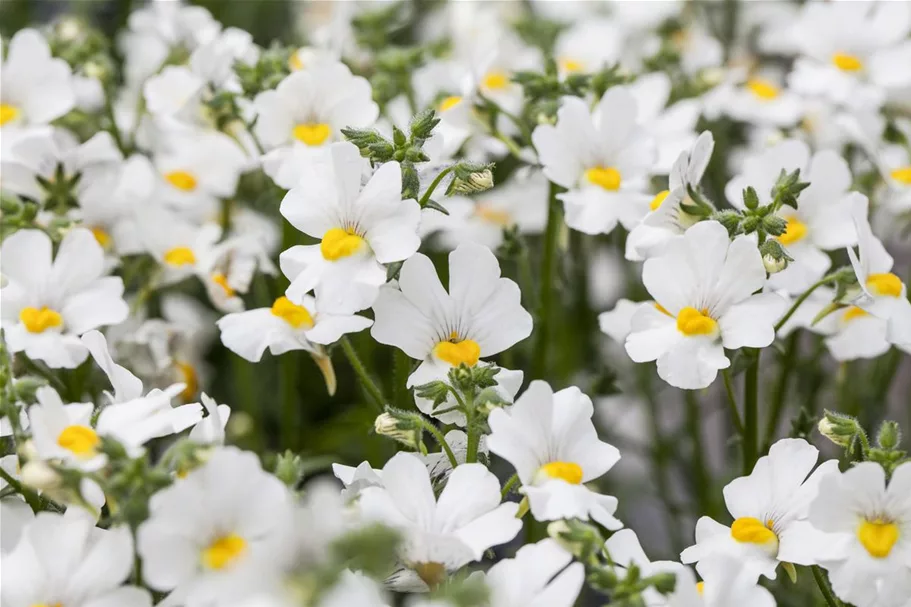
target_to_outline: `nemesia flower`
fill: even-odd
[[[454,570],[470,562],[480,560],[487,548],[510,541],[521,529],[522,523],[515,516],[519,504],[507,502],[501,504],[500,485],[496,477],[479,463],[462,464],[453,471],[439,497],[435,498],[426,467],[418,457],[410,453],[397,453],[383,467],[383,487],[369,486],[361,489],[357,507],[365,520],[381,522],[399,530],[405,535],[399,558],[429,586],[441,579],[445,572]]]
[[[681,235],[698,220],[681,209],[681,204],[693,204],[688,189],[697,189],[710,160],[714,145],[714,140],[711,132],[705,131],[698,136],[691,149],[681,152],[670,171],[669,180],[669,189],[656,194],[649,206],[650,212],[643,218],[642,222],[633,228],[628,235],[625,255],[628,260],[639,261],[662,252],[668,241]]]
[[[703,578],[702,582],[696,583],[689,569],[684,568],[676,572],[678,580],[674,593],[668,603],[668,607],[729,607],[733,605],[748,607],[775,607],[776,603],[775,598],[769,590],[757,584],[757,574],[735,559],[723,557],[717,557],[705,562],[699,569],[699,573]]]
[[[69,511],[64,515],[41,511],[25,528],[21,539],[12,551],[1,556],[5,580],[0,595],[4,607],[32,607],[38,605],[65,605],[69,607],[151,607],[152,601],[148,591],[134,586],[123,585],[129,576],[134,562],[132,537],[128,528],[121,526],[106,530],[95,527],[94,521],[87,517],[71,515]]]
[[[775,339],[773,323],[784,312],[785,301],[775,293],[753,294],[765,285],[766,272],[754,240],[746,236],[737,237],[731,243],[726,229],[716,221],[703,221],[689,228],[681,239],[670,242],[662,255],[646,260],[643,270],[643,282],[657,304],[652,307],[641,307],[632,318],[632,329],[626,340],[626,350],[633,362],[648,362],[656,359],[659,376],[673,386],[684,389],[700,389],[710,385],[719,371],[731,365],[723,349],[767,346]]]
[[[297,229],[320,240],[320,244],[295,246],[281,253],[280,264],[283,272],[292,282],[285,293],[292,302],[300,302],[305,294],[314,290],[320,309],[333,313],[352,313],[368,307],[375,301],[380,285],[386,282],[386,271],[382,264],[405,260],[415,252],[421,243],[416,231],[420,218],[420,208],[416,201],[401,199],[401,171],[398,162],[388,162],[379,167],[366,184],[361,188],[361,177],[368,163],[352,143],[343,142],[331,145],[324,157],[313,160],[302,167],[301,186],[290,190],[281,203],[281,213]]]
[[[256,96],[254,104],[258,117],[254,130],[261,143],[270,152],[263,158],[263,167],[266,173],[282,187],[290,188],[298,184],[297,176],[290,177],[283,167],[286,162],[296,164],[295,157],[301,154],[306,158],[335,142],[342,141],[341,129],[348,127],[361,128],[370,126],[378,117],[378,106],[372,101],[370,84],[364,78],[352,75],[348,67],[339,62],[320,62],[301,70],[292,72],[273,90],[265,91]]]
[[[790,172],[799,168],[802,181],[811,183],[800,195],[797,210],[785,205],[777,214],[788,222],[786,231],[777,238],[794,260],[783,271],[773,274],[769,280],[769,288],[795,294],[801,293],[822,277],[830,268],[831,260],[825,252],[849,246],[857,242],[851,214],[854,205],[865,198],[862,194],[848,191],[852,183],[851,172],[846,162],[834,151],[824,150],[811,156],[807,144],[796,140],[787,140],[746,159],[741,172],[728,183],[725,190],[728,201],[737,208],[744,209],[743,192],[748,185],[755,188],[760,205],[771,203],[771,192],[782,170]]]
[[[907,297],[907,288],[901,279],[891,271],[893,267],[893,260],[882,244],[873,234],[867,218],[867,199],[854,200],[852,212],[858,236],[858,254],[851,246],[847,250],[861,292],[853,303],[861,310],[887,321],[886,338],[890,343],[903,347],[911,346],[911,304]]]
[[[137,531],[137,551],[142,560],[143,579],[154,589],[171,592],[172,600],[178,600],[189,607],[219,603],[246,593],[253,594],[257,588],[272,582],[272,575],[290,561],[293,547],[290,540],[293,512],[291,496],[284,484],[275,477],[263,471],[256,456],[231,447],[224,447],[215,451],[206,463],[169,487],[153,495],[149,503],[150,515]]]
[[[485,581],[490,590],[490,607],[569,607],[575,603],[584,581],[584,566],[579,562],[572,563],[572,557],[554,539],[546,539],[524,546],[518,550],[514,558],[501,560],[487,571]]]
[[[796,94],[783,86],[778,78],[772,74],[755,74],[745,78],[741,77],[735,79],[736,84],[724,93],[722,104],[726,113],[734,119],[762,126],[782,128],[795,126],[799,122],[804,110],[803,100]]]
[[[620,458],[617,448],[599,440],[591,419],[594,411],[591,399],[574,386],[554,393],[546,382],[535,380],[508,410],[499,408],[492,411],[489,417],[491,432],[487,442],[491,452],[509,461],[515,468],[522,485],[521,492],[528,497],[532,515],[538,520],[556,520],[566,518],[593,519],[612,531],[623,526],[613,515],[618,504],[615,497],[601,495],[587,488],[583,483],[597,479],[608,471]]]
[[[632,328],[632,320],[639,308],[643,306],[653,306],[655,302],[634,302],[625,298],[621,298],[611,310],[602,313],[598,315],[599,327],[601,331],[615,341],[623,344],[630,333]]]
[[[617,86],[608,90],[591,114],[585,100],[564,96],[555,125],[539,125],[533,133],[533,140],[548,179],[570,191],[557,195],[565,204],[565,220],[569,227],[589,234],[610,233],[619,221],[628,230],[636,226],[648,211],[652,195],[648,194],[648,177],[653,168],[655,153],[654,140],[639,124],[637,116],[637,102],[627,87]]]
[[[89,354],[77,336],[97,327],[122,322],[128,314],[128,307],[122,296],[124,288],[122,278],[104,275],[104,251],[91,232],[81,228],[74,228],[65,235],[56,255],[52,260],[52,242],[46,234],[37,230],[21,230],[4,239],[0,253],[2,273],[9,283],[3,288],[2,325],[7,346],[11,352],[23,352],[30,358],[43,361],[52,368],[75,368]]]
[[[773,444],[768,455],[758,460],[751,474],[734,480],[724,488],[725,505],[735,520],[730,527],[721,524],[706,516],[700,518],[696,526],[696,544],[683,551],[680,559],[685,563],[699,562],[717,555],[733,556],[762,575],[775,579],[778,563],[809,565],[818,563],[826,548],[826,537],[807,522],[810,505],[817,495],[820,482],[828,474],[837,473],[837,460],[829,460],[814,470],[819,453],[817,449],[802,439],[783,439]]]
[[[669,75],[661,72],[654,72],[641,76],[629,85],[629,89],[636,100],[638,109],[637,118],[640,124],[654,139],[656,143],[657,155],[653,172],[661,174],[667,174],[681,153],[689,149],[696,141],[695,126],[700,114],[700,103],[695,99],[685,99],[668,105],[672,86]]]
[[[554,56],[561,74],[566,75],[578,73],[592,73],[617,62],[622,52],[623,38],[617,24],[606,19],[587,19],[577,23],[560,34],[555,42]]]
[[[446,378],[449,370],[462,364],[474,367],[481,359],[501,352],[530,335],[532,327],[532,317],[521,305],[519,288],[513,281],[501,277],[498,260],[489,249],[476,244],[462,244],[449,255],[449,293],[444,289],[430,260],[418,253],[406,261],[400,269],[398,287],[387,286],[382,289],[373,306],[375,321],[370,333],[378,342],[399,348],[412,358],[423,362],[408,378],[408,387]]]
[[[270,308],[261,308],[227,315],[217,321],[223,343],[235,353],[252,362],[258,362],[267,348],[274,356],[295,350],[305,350],[313,353],[321,352],[320,345],[328,345],[340,339],[342,335],[360,331],[371,326],[372,321],[362,316],[321,312],[315,299],[309,295],[304,297],[301,304],[296,304],[284,296],[278,298]]]
[[[213,223],[199,225],[162,206],[143,208],[138,216],[143,225],[142,239],[145,250],[153,256],[162,267],[161,280],[162,284],[173,284],[194,275],[212,278],[210,275],[219,252],[217,244],[222,235],[221,225]],[[223,275],[220,281],[226,293],[227,277]]]
[[[820,482],[818,495],[809,508],[809,522],[819,530],[834,536],[818,563],[827,570],[835,594],[844,601],[862,607],[885,605],[904,605],[911,579],[911,465],[906,463],[897,467],[888,482],[883,468],[875,462],[861,462],[844,472],[825,476]]]
[[[610,556],[611,560],[617,567],[621,573],[634,566],[638,568],[642,576],[646,577],[661,573],[672,573],[678,576],[679,584],[671,595],[666,597],[662,595],[654,588],[649,588],[642,592],[642,597],[648,607],[665,607],[690,594],[693,586],[692,575],[688,569],[679,563],[671,561],[650,561],[643,550],[636,534],[632,529],[621,529],[613,534],[605,543],[605,548]]]
[[[230,407],[225,404],[218,404],[214,399],[203,392],[201,396],[201,401],[207,415],[195,424],[188,435],[189,439],[202,444],[223,445],[225,438],[225,428],[231,413]]]
[[[63,59],[53,58],[47,42],[36,29],[24,29],[17,32],[9,42],[8,50],[0,68],[0,127],[5,128],[4,137],[10,136],[12,128],[45,125],[69,112],[75,105],[76,99],[71,68]]]

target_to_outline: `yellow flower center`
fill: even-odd
[[[83,458],[89,458],[95,455],[97,446],[100,444],[100,439],[95,431],[91,427],[80,425],[72,425],[66,427],[59,435],[57,439],[57,444],[61,447],[68,450],[78,457]]]
[[[164,175],[165,179],[174,187],[185,192],[190,192],[195,190],[198,184],[194,175],[186,171],[172,171]]]
[[[243,538],[234,533],[216,538],[208,547],[203,550],[202,557],[203,564],[210,569],[220,570],[229,566],[237,560],[246,549],[247,543]]]
[[[112,238],[110,234],[102,227],[96,227],[91,227],[91,231],[96,240],[104,249],[108,249],[112,242]]]
[[[499,70],[494,70],[487,73],[483,79],[482,84],[484,88],[491,90],[501,90],[506,88],[509,84],[509,77],[507,73]]]
[[[18,107],[8,104],[0,104],[0,127],[14,120],[19,116],[21,112]]]
[[[560,479],[572,484],[579,484],[582,482],[583,474],[582,468],[577,464],[573,462],[566,462],[558,461],[556,462],[551,462],[542,466],[539,471],[541,473],[552,479]]]
[[[325,260],[335,261],[350,256],[357,252],[365,243],[364,239],[355,233],[339,228],[331,228],[324,235],[320,245],[320,250]]]
[[[320,146],[329,139],[331,132],[330,126],[325,123],[304,123],[296,125],[293,129],[293,136],[298,140],[308,146]]]
[[[282,296],[275,300],[271,308],[272,314],[282,319],[294,328],[300,328],[311,329],[314,325],[314,321],[308,310],[303,306],[295,304],[286,297]]]
[[[712,335],[716,333],[718,329],[717,322],[708,315],[708,310],[704,309],[701,311],[691,307],[685,307],[677,314],[677,329],[684,334],[688,336],[703,335]]]
[[[705,582],[701,581],[696,584],[696,589],[698,593],[701,597],[704,593]]]
[[[905,185],[911,186],[911,166],[908,166],[900,168],[891,171],[890,175],[892,179],[901,183]]]
[[[225,274],[221,272],[216,272],[211,275],[211,280],[222,288],[225,294],[229,297],[235,297],[236,291],[231,287]]]
[[[298,71],[304,68],[303,62],[298,51],[294,51],[290,56],[288,62],[288,66],[291,71]]]
[[[460,340],[457,332],[452,332],[450,340],[441,342],[436,345],[433,350],[434,355],[439,359],[453,366],[458,366],[464,363],[470,367],[476,365],[480,356],[480,345],[475,341],[470,339]]]
[[[857,538],[870,555],[876,558],[884,558],[888,557],[892,549],[899,539],[899,527],[894,523],[885,521],[881,519],[876,519],[872,521],[863,520],[857,530]]]
[[[855,319],[870,315],[869,313],[859,307],[855,306],[850,306],[843,312],[842,319],[845,322],[849,322]]]
[[[615,191],[619,189],[621,185],[621,174],[616,168],[610,167],[594,167],[585,170],[585,178],[592,184],[597,185],[606,190]]]
[[[39,309],[32,307],[26,307],[21,310],[19,315],[20,319],[30,333],[41,333],[49,328],[61,326],[63,323],[63,319],[60,313],[47,307],[43,307]]]
[[[664,190],[655,195],[649,206],[650,206],[651,211],[657,210],[662,204],[669,194],[669,190]]]
[[[735,520],[731,528],[731,535],[737,542],[761,545],[769,545],[778,543],[778,537],[772,529],[772,521],[767,521],[765,524],[756,518],[750,517],[742,517]]]
[[[584,67],[582,62],[569,58],[561,58],[558,60],[558,64],[562,71],[569,73],[573,73],[582,71]]]
[[[474,213],[483,220],[496,225],[503,226],[507,226],[512,224],[511,215],[505,211],[496,209],[484,204],[478,204]]]
[[[874,295],[883,296],[900,297],[902,290],[902,283],[899,277],[892,273],[876,273],[868,275],[866,283],[867,287]]]
[[[187,362],[181,361],[176,361],[175,365],[182,382],[186,385],[185,389],[181,392],[181,396],[185,401],[189,401],[195,397],[198,392],[199,382],[197,371],[193,365]]]
[[[780,243],[787,246],[795,243],[805,238],[808,231],[808,226],[795,216],[785,217],[787,223],[785,231],[777,238]]]
[[[440,112],[446,111],[452,108],[463,101],[461,96],[449,96],[442,100],[439,104],[438,108]]]
[[[164,255],[164,261],[168,264],[174,266],[179,266],[195,264],[196,262],[196,258],[193,250],[185,246],[180,246],[168,250]]]
[[[660,304],[656,302],[655,301],[654,306],[660,313],[673,317],[673,315],[665,308]]]
[[[860,58],[855,55],[844,53],[835,53],[832,57],[832,63],[842,71],[855,72],[863,69],[863,63]]]
[[[755,96],[761,100],[771,100],[777,98],[780,93],[780,89],[769,81],[762,79],[754,78],[747,81],[746,86]]]

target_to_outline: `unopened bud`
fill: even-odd
[[[877,435],[877,444],[881,449],[888,450],[893,450],[897,448],[901,441],[901,431],[897,422],[887,420],[882,422]]]
[[[862,430],[857,422],[853,417],[829,411],[825,411],[824,415],[818,425],[818,429],[821,434],[832,442],[842,447],[846,448],[851,445],[854,438]]]
[[[789,262],[793,260],[777,240],[768,240],[760,247],[760,251],[765,269],[770,274],[774,274],[783,270],[788,266]]]
[[[277,459],[274,472],[275,476],[289,487],[293,488],[297,486],[304,473],[304,466],[301,457],[297,454],[287,449],[284,453],[279,455]]]
[[[39,460],[33,460],[26,463],[21,470],[20,478],[23,483],[28,486],[43,492],[48,492],[62,487],[62,479],[59,474],[43,461]]]
[[[404,412],[400,412],[390,409],[378,416],[375,421],[375,430],[377,434],[391,438],[412,449],[417,449],[421,441],[422,430],[419,425],[411,418],[411,414]]]

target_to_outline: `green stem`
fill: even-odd
[[[691,441],[692,454],[691,467],[693,471],[694,481],[697,491],[698,505],[702,514],[712,514],[711,497],[711,483],[706,464],[701,430],[699,401],[694,391],[688,389],[685,393],[686,411],[686,425]]]
[[[815,580],[826,602],[829,607],[843,607],[843,604],[834,594],[825,575],[818,565],[812,565],[811,569]]]
[[[759,428],[758,417],[759,361],[760,351],[756,350],[755,359],[745,371],[744,393],[743,448],[743,475],[749,475],[758,457],[758,438]]]
[[[348,360],[359,379],[362,386],[371,398],[371,400],[378,412],[382,412],[384,406],[387,401],[379,388],[371,378],[353,346],[347,336],[340,340],[344,352]]]
[[[30,489],[25,487],[21,482],[13,477],[4,469],[0,467],[0,475],[8,484],[12,488],[17,492],[21,494],[33,511],[37,513],[43,510],[41,497],[36,493]]]
[[[791,373],[795,366],[799,334],[795,332],[787,338],[784,355],[781,360],[781,366],[778,378],[774,389],[772,405],[767,421],[763,443],[763,452],[767,451],[771,444],[780,421],[781,416],[785,408],[787,389]]]
[[[776,324],[774,328],[776,335],[797,310],[809,297],[816,289],[834,280],[834,277],[826,277],[811,286],[802,294],[798,298],[786,313]]]
[[[422,417],[420,418],[422,426],[427,432],[431,434],[446,454],[453,469],[458,466],[458,462],[450,446],[445,439],[444,435],[440,431],[435,425]]]
[[[501,493],[501,499],[505,498],[519,481],[517,473],[514,473],[506,482],[503,486]]]
[[[430,184],[425,192],[421,197],[419,201],[419,207],[424,208],[435,190],[443,179],[447,175],[455,169],[455,164],[442,170]]]
[[[298,365],[300,358],[293,352],[288,352],[279,359],[280,371],[280,387],[279,385],[281,408],[280,417],[282,421],[281,435],[282,447],[294,449],[299,436],[300,424],[300,412],[298,403],[297,379],[299,372]]]
[[[540,287],[537,336],[535,343],[534,356],[531,377],[536,378],[544,378],[546,374],[549,334],[551,330],[554,284],[557,262],[556,258],[558,239],[560,228],[560,204],[557,198],[558,188],[555,184],[551,183],[549,189],[548,213],[540,275]]]
[[[129,155],[129,151],[123,140],[116,121],[110,91],[105,91],[104,99],[105,112],[111,124],[109,131],[114,141],[121,153],[125,156]]]
[[[475,406],[473,393],[465,394],[466,405],[465,409],[467,421],[466,426],[467,437],[466,458],[466,463],[473,463],[477,461],[477,456],[481,434],[480,430],[475,421]]]
[[[724,369],[722,372],[729,410],[731,416],[731,420],[739,436],[743,437],[744,430],[733,386],[731,375],[729,369]]]

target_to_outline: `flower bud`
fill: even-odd
[[[377,417],[375,421],[375,430],[377,434],[391,438],[412,449],[417,449],[421,441],[422,431],[419,425],[412,419],[410,414],[389,409]]]
[[[62,486],[62,479],[59,474],[43,461],[39,460],[31,460],[24,465],[21,470],[20,479],[25,485],[44,492],[52,491]]]
[[[760,247],[760,251],[765,269],[770,274],[774,274],[783,270],[788,266],[789,262],[793,260],[787,253],[778,241],[769,239]]]
[[[851,445],[853,438],[862,430],[856,420],[849,416],[828,411],[825,411],[824,415],[818,425],[818,429],[821,434],[835,444],[846,448]]]

